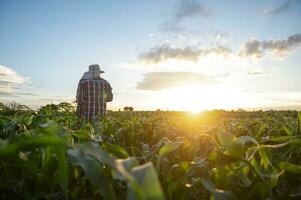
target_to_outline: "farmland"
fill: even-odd
[[[301,114],[296,111],[212,111],[196,114],[172,111],[108,112],[108,116],[102,118],[92,125],[88,123],[79,123],[75,113],[74,105],[66,103],[55,105],[47,105],[35,111],[21,105],[0,105],[0,199],[138,199],[301,199]]]

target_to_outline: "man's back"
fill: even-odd
[[[97,77],[93,79],[84,79],[80,80],[77,91],[77,97],[78,107],[77,111],[80,118],[90,121],[94,118],[106,114],[106,102],[112,101],[113,99],[112,89],[110,85],[106,80],[99,77]]]

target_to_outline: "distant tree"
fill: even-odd
[[[63,112],[74,112],[75,110],[75,105],[76,104],[67,102],[63,102],[57,105],[58,111]]]
[[[132,112],[134,109],[135,108],[127,106],[123,108],[124,111],[128,111]]]
[[[8,109],[8,107],[2,103],[0,103],[0,111],[2,111]]]
[[[244,109],[240,108],[239,107],[238,112],[246,112]]]
[[[7,104],[0,103],[0,110],[1,114],[5,115],[10,116],[18,114],[22,114],[32,112],[34,111],[30,108],[24,105],[17,103],[13,101],[14,102],[5,103]]]
[[[54,104],[50,103],[52,104],[48,104],[40,107],[41,108],[37,111],[41,114],[50,114],[58,111],[59,109],[58,105]]]

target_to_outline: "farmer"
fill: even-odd
[[[105,72],[100,70],[99,64],[94,64],[89,66],[89,71],[85,72],[78,85],[76,98],[77,104],[77,113],[80,119],[80,120],[84,120],[92,122],[97,118],[101,116],[106,115],[106,103],[112,101],[113,99],[112,89],[109,83],[104,79],[100,77],[100,74]]]

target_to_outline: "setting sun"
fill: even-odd
[[[171,88],[168,90],[162,91],[160,96],[163,101],[167,103],[166,106],[170,109],[176,110],[180,110],[192,112],[198,112],[211,109],[218,108],[223,108],[230,109],[235,107],[241,105],[241,101],[247,104],[247,101],[243,95],[238,91],[233,88],[225,86],[220,85],[212,86],[203,86],[195,84],[196,85],[188,85],[177,87]]]

